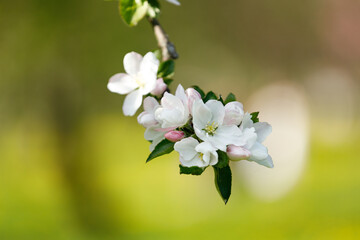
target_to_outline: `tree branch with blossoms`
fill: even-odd
[[[180,161],[179,168],[180,174],[201,175],[210,165],[214,171],[215,185],[220,195],[226,204],[231,194],[232,176],[230,165],[230,161],[247,160],[270,168],[274,165],[267,149],[262,143],[272,130],[271,126],[265,122],[259,122],[258,112],[249,113],[244,111],[242,103],[238,102],[234,94],[230,93],[225,99],[211,91],[207,93],[197,86],[185,89],[179,84],[174,94],[170,93],[169,86],[173,80],[175,65],[174,59],[178,59],[178,54],[166,33],[159,23],[158,19],[160,12],[160,4],[158,0],[120,0],[120,14],[127,25],[136,26],[138,22],[145,18],[152,24],[159,49],[147,53],[143,56],[135,52],[131,52],[125,55],[123,61],[125,72],[116,74],[111,77],[108,84],[108,89],[112,92],[126,95],[123,105],[124,116],[134,116],[142,104],[144,111],[138,115],[137,120],[145,129],[144,138],[150,142],[150,152],[147,162],[174,151],[178,152]],[[177,0],[166,0],[174,4],[181,5]]]

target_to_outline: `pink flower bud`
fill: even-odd
[[[201,96],[199,92],[198,92],[193,88],[189,88],[185,91],[188,99],[188,107],[191,114],[192,110],[192,106],[195,101],[196,100],[201,99]]]
[[[241,147],[233,145],[229,145],[228,147],[227,145],[227,156],[232,160],[236,161],[248,159],[250,156],[251,152],[243,147]]]
[[[185,134],[184,132],[180,131],[170,131],[165,134],[165,138],[172,142],[176,142],[179,141],[184,138]]]
[[[162,78],[158,78],[160,79],[157,79],[155,88],[151,91],[151,95],[152,94],[156,96],[161,96],[167,88],[167,86],[164,82]]]

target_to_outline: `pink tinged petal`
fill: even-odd
[[[125,55],[123,62],[126,73],[127,73],[134,76],[135,75],[140,71],[140,65],[142,61],[143,57],[139,54],[135,52],[130,52]]]
[[[218,125],[222,125],[223,123],[224,118],[225,114],[225,110],[223,105],[220,101],[214,100],[209,100],[205,105],[209,108],[212,114],[212,117],[211,122],[214,122],[218,124]]]
[[[150,52],[148,52],[144,57],[141,62],[140,65],[140,71],[143,73],[154,75],[156,76],[158,69],[159,65],[159,61],[156,57],[154,53]]]
[[[260,161],[265,160],[268,156],[268,152],[266,147],[261,144],[257,142],[256,142],[250,150],[251,151],[251,155],[249,159],[249,160],[254,161]]]
[[[226,151],[227,155],[231,160],[236,161],[248,159],[250,156],[251,152],[245,148],[233,145],[229,145],[228,147],[227,145],[227,149]]]
[[[167,86],[164,82],[162,78],[160,78],[156,80],[156,84],[155,88],[151,91],[151,95],[152,94],[156,96],[160,96],[164,93],[167,88]]]
[[[199,143],[197,140],[191,137],[183,139],[182,140],[176,143],[175,142],[174,149],[175,151],[179,152],[180,155],[184,162],[192,160],[198,154],[195,150],[195,148]]]
[[[135,90],[128,95],[126,97],[123,106],[123,111],[125,116],[133,116],[140,107],[142,103],[142,96],[139,90]]]
[[[258,122],[254,124],[254,127],[256,131],[257,137],[258,135],[257,141],[261,143],[263,142],[272,131],[272,129],[271,125],[265,122]]]
[[[188,103],[188,108],[190,113],[192,110],[193,103],[197,100],[200,100],[201,98],[201,97],[200,93],[196,91],[196,90],[192,88],[188,88],[185,92],[187,97]]]
[[[160,106],[157,100],[153,97],[146,97],[144,100],[143,107],[144,105],[144,110],[148,112],[154,112],[156,108]]]
[[[212,114],[209,108],[205,105],[201,99],[200,100],[196,100],[193,104],[192,112],[193,120],[194,127],[199,129],[204,129],[206,126],[210,121],[212,117]]]
[[[116,74],[110,78],[107,88],[112,92],[118,93],[121,94],[127,94],[137,88],[138,86],[133,78],[127,74],[121,73],[117,74]]]
[[[223,124],[226,125],[236,125],[238,126],[241,122],[244,115],[243,106],[240,102],[238,102],[234,101],[236,102],[231,102],[225,105],[225,115]]]
[[[172,109],[177,109],[183,111],[184,111],[184,106],[180,99],[173,95],[169,93],[165,92],[164,96],[161,100],[161,105],[163,108]]]
[[[164,133],[162,132],[157,131],[156,128],[157,127],[150,127],[145,130],[144,137],[146,140],[151,141],[164,137]]]
[[[165,138],[172,142],[177,142],[184,138],[185,137],[185,133],[181,131],[170,131],[165,134]]]

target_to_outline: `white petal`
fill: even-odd
[[[140,90],[136,90],[127,95],[126,97],[123,106],[123,111],[125,116],[133,116],[140,107],[142,103],[142,96],[140,92]]]
[[[136,75],[140,70],[140,65],[142,61],[143,57],[139,54],[135,52],[130,52],[125,55],[123,62],[125,71],[129,74],[132,75]]]
[[[253,121],[251,120],[251,116],[252,117],[250,113],[245,113],[244,118],[243,116],[242,122],[240,127],[242,128],[240,129],[251,128],[253,125]]]
[[[242,146],[246,147],[244,148],[251,149],[253,145],[254,145],[257,140],[257,134],[255,132],[255,128],[251,127],[253,128],[247,128],[243,130],[242,138],[246,143],[246,144]],[[235,145],[237,145],[236,143]]]
[[[193,159],[197,154],[196,150],[195,152],[195,148],[199,143],[197,140],[191,137],[183,139],[182,140],[176,143],[175,142],[174,149],[175,151],[179,152],[180,156],[186,161],[189,161]]]
[[[169,93],[165,92],[163,98],[161,100],[161,106],[165,108],[172,109],[177,109],[181,111],[184,111],[184,106],[181,100],[175,96]]]
[[[180,2],[176,0],[166,0],[169,2],[175,5],[180,6]]]
[[[273,168],[274,166],[272,159],[272,158],[269,154],[268,157],[266,159],[262,160],[254,161],[257,162],[259,164],[269,168]]]
[[[122,73],[118,73],[120,74],[116,74],[110,78],[107,88],[112,92],[118,93],[121,94],[126,94],[132,91],[138,87],[137,83],[136,82],[130,75]]]
[[[220,101],[214,100],[210,100],[204,104],[210,109],[210,110],[212,114],[212,118],[211,121],[216,123],[220,125],[222,125],[224,118],[225,114],[225,110],[223,105]]]
[[[261,143],[265,140],[268,135],[272,132],[272,128],[271,125],[265,122],[258,122],[253,125],[256,131],[257,137],[258,135],[257,141]]]
[[[153,141],[153,140],[161,138],[166,133],[162,132],[156,131],[156,126],[152,127],[150,127],[146,129],[144,134],[144,138],[149,141]]]
[[[143,95],[145,95],[149,93],[155,89],[156,88],[156,84],[157,78],[156,74],[150,73],[146,74],[142,73],[138,75],[141,80],[139,80],[143,83],[140,87],[142,96]]]
[[[210,143],[206,142],[203,142],[196,146],[195,150],[198,152],[203,153],[203,161],[208,165],[209,165],[211,160],[213,160],[213,162],[217,161],[217,155],[216,150]],[[213,155],[216,156],[216,159],[215,159],[212,157]]]
[[[158,69],[159,65],[159,61],[156,57],[154,53],[150,52],[148,52],[144,57],[141,62],[140,65],[140,70],[142,73],[154,75],[156,76]]]
[[[179,84],[176,90],[175,95],[177,97],[186,105],[187,105],[187,96],[184,89],[181,84]]]
[[[246,143],[245,139],[242,138],[242,133],[240,129],[234,125],[230,126],[219,126],[215,133],[211,138],[214,146],[223,151],[226,151],[226,146],[230,144],[233,144],[237,146],[244,146]]]
[[[153,97],[146,97],[144,100],[143,107],[144,105],[144,110],[150,113],[153,113],[155,109],[156,108],[160,105],[159,104],[157,100]]]
[[[251,151],[251,155],[249,159],[249,160],[256,161],[260,161],[264,160],[268,157],[268,153],[267,148],[260,143],[256,142],[250,150]]]
[[[198,128],[199,130],[205,128],[206,124],[210,122],[212,115],[210,109],[205,105],[201,99],[197,100],[193,103],[192,113],[194,127]]]

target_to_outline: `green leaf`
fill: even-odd
[[[163,80],[165,84],[169,86],[174,80],[169,78],[164,78]]]
[[[254,123],[255,123],[259,122],[259,117],[258,119],[259,112],[255,112],[251,113],[251,119],[253,122]]]
[[[199,87],[195,85],[191,87],[194,88],[198,93],[199,91],[199,95],[200,93],[202,100],[205,96],[205,94],[203,90]]]
[[[211,99],[216,100],[217,100],[217,97],[215,93],[211,91],[209,92],[208,92],[206,96],[205,96],[203,100],[205,104],[208,100],[213,100]]]
[[[222,168],[228,166],[229,164],[229,159],[226,153],[220,150],[217,151],[218,155],[218,162],[214,167],[218,168]]]
[[[160,142],[160,143],[156,145],[155,149],[153,150],[149,156],[146,161],[147,162],[151,161],[153,159],[163,155],[171,153],[174,149],[174,143],[166,139]]]
[[[185,167],[181,165],[179,165],[180,169],[180,174],[197,175],[197,176],[202,174],[206,168],[194,167]]]
[[[227,166],[223,168],[218,168],[214,167],[215,181],[215,183],[217,190],[225,203],[226,204],[231,194],[231,185],[232,179],[231,170],[229,166]]]
[[[229,94],[225,100],[225,104],[226,104],[230,102],[236,101],[236,98],[234,94],[233,93],[229,93]]]
[[[134,26],[143,18],[144,18],[148,10],[149,6],[148,2],[143,0],[138,3],[134,0],[120,0],[119,5],[120,10],[120,14],[125,23],[129,25],[130,26]]]
[[[164,78],[173,76],[175,67],[175,62],[172,60],[168,60],[166,61],[161,63],[158,70],[158,74],[157,72],[159,79],[160,77]]]

